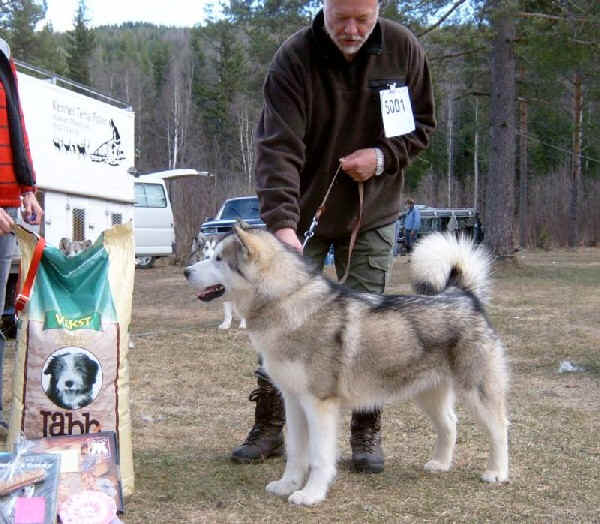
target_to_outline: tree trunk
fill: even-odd
[[[478,210],[479,170],[479,140],[478,103],[478,99],[479,98],[475,97],[475,119],[474,142],[474,150],[473,161],[474,177],[473,200],[473,206],[476,211]]]
[[[573,130],[573,141],[571,171],[571,181],[569,207],[568,234],[568,246],[572,248],[576,247],[578,243],[577,213],[578,201],[578,185],[581,173],[581,159],[582,131],[583,102],[582,81],[581,72],[575,73],[574,88],[574,94],[573,117],[574,121]]]
[[[513,45],[515,37],[515,25],[514,18],[507,8],[509,3],[505,0],[497,0],[491,3],[496,8],[492,18],[492,26],[495,33],[492,51],[492,66],[490,132],[491,140],[489,172],[487,178],[486,205],[485,214],[486,242],[494,255],[501,257],[511,255],[513,251],[514,190],[515,172],[515,61]]]
[[[447,139],[447,208],[452,208],[452,191],[453,169],[453,95],[451,92],[448,101]]]
[[[526,99],[520,99],[519,103],[520,109],[519,171],[519,221],[520,243],[521,248],[526,248],[528,241],[528,148],[528,103]]]

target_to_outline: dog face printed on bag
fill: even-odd
[[[91,246],[92,244],[91,240],[77,241],[73,241],[66,237],[62,237],[59,243],[59,249],[67,256],[74,256],[78,254]]]
[[[64,409],[74,410],[87,406],[95,399],[102,385],[102,372],[98,361],[92,354],[80,348],[74,347],[66,347],[52,354],[48,359],[44,367],[42,379],[42,386],[49,399],[58,406]]]

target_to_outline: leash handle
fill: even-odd
[[[346,280],[349,274],[351,257],[362,221],[363,210],[364,196],[364,182],[358,182],[359,204],[359,214],[353,228],[351,235],[348,251],[348,257],[347,257],[345,273],[339,282],[343,284]]]
[[[31,292],[40,261],[42,257],[44,248],[46,243],[44,237],[39,237],[32,256],[29,267],[28,272],[21,291],[16,298],[15,309],[18,315],[23,310],[29,301]]]

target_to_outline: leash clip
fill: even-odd
[[[320,217],[325,208],[326,203],[333,186],[341,169],[341,164],[339,164],[337,169],[331,181],[324,197],[312,220],[311,224],[309,228],[305,233],[302,248],[304,248],[307,243],[315,234],[315,230],[319,222]]]
[[[310,239],[314,236],[316,227],[317,227],[318,223],[318,219],[316,215],[312,218],[312,222],[309,228],[305,233],[304,238],[302,245],[303,250],[304,248]]]

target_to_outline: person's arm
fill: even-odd
[[[343,170],[346,173],[353,179],[358,182],[363,182],[376,175],[377,157],[375,148],[363,148],[355,151],[349,155],[340,158],[340,163]]]
[[[304,105],[303,81],[291,72],[272,68],[266,78],[264,88],[264,104],[257,128],[256,137],[256,187],[261,209],[261,216],[270,231],[274,232],[283,229],[296,230],[300,214],[298,199],[300,188],[299,174],[305,162],[305,146],[303,140],[306,127],[306,117]]]
[[[14,227],[14,222],[11,216],[2,208],[0,208],[0,235],[6,234],[12,231],[13,225]]]
[[[34,192],[27,192],[22,195],[23,203],[23,208],[22,212],[23,220],[28,223],[38,225],[41,223],[41,218],[43,214],[43,211],[36,197],[35,196]]]
[[[301,243],[296,233],[295,229],[289,228],[283,228],[275,231],[274,234],[280,241],[288,245],[296,250],[302,255],[303,248]]]
[[[30,146],[24,116],[22,110],[19,95],[17,97],[19,108],[19,116],[21,121],[21,125],[23,137],[22,147],[24,147],[28,165],[30,172],[30,180],[20,181],[20,190],[22,198],[22,216],[24,221],[30,224],[40,224],[43,211],[35,196],[35,191],[36,175],[30,150]],[[18,79],[14,62],[10,61],[11,68],[15,81],[15,86],[18,92]]]

